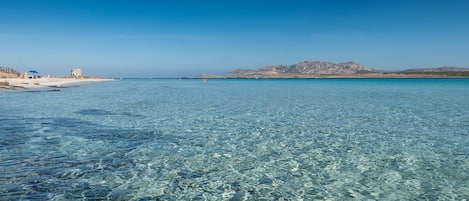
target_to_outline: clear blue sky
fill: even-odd
[[[0,65],[24,71],[34,68],[42,74],[66,75],[72,67],[79,67],[87,74],[111,77],[176,77],[203,73],[212,74],[221,74],[240,68],[255,68],[267,65],[282,64],[291,64],[306,60],[330,61],[335,62],[354,61],[379,70],[396,70],[419,67],[459,66],[469,68],[469,1],[463,0],[313,0],[258,1],[254,0],[185,1],[171,0],[164,1],[117,0],[0,0]]]

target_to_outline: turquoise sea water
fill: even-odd
[[[469,200],[469,79],[323,79],[209,80],[204,85],[201,80],[146,79],[125,79],[66,88],[56,91],[0,91],[0,200],[272,200]]]

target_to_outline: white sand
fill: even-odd
[[[0,88],[12,89],[19,88],[31,89],[35,88],[54,87],[60,87],[62,86],[78,84],[86,82],[91,82],[106,81],[111,79],[84,79],[62,78],[41,78],[33,79],[11,78],[0,78]],[[9,84],[4,84],[7,83]]]

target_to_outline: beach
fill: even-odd
[[[49,87],[60,87],[69,85],[82,84],[80,83],[90,82],[107,81],[112,79],[90,78],[77,79],[73,78],[38,78],[34,79],[14,78],[0,78],[0,89],[33,89]]]

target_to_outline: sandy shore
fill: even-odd
[[[89,78],[84,79],[62,78],[44,78],[32,79],[12,78],[0,78],[0,89],[30,89],[50,87],[60,87],[64,86],[77,85],[83,83],[90,82],[107,81],[112,79],[87,79]]]

